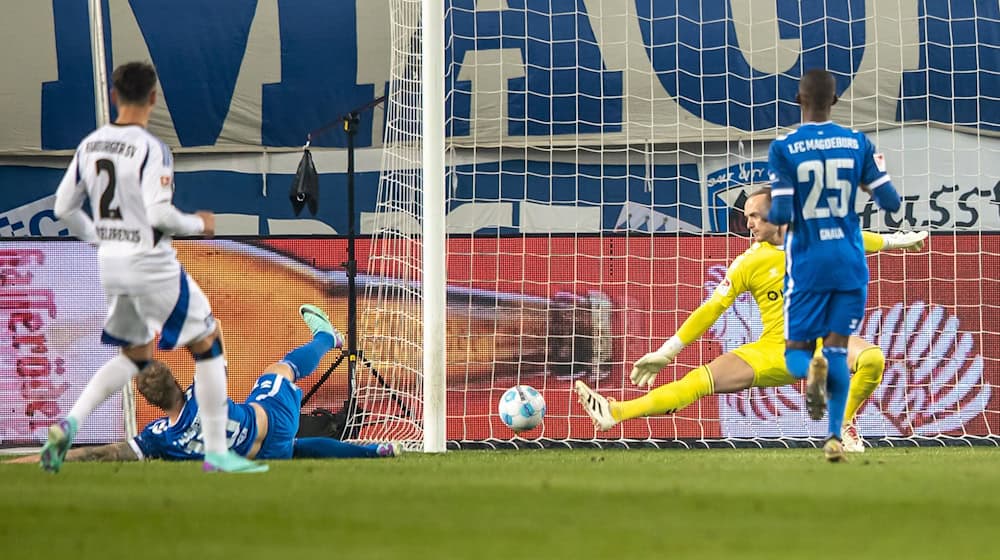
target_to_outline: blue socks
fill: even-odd
[[[829,426],[830,435],[840,440],[843,420],[850,383],[850,375],[847,360],[847,349],[842,347],[824,347],[822,352],[828,362],[828,378],[827,382]]]
[[[332,349],[335,343],[334,338],[331,334],[324,332],[317,332],[312,341],[301,346],[291,351],[283,358],[282,362],[287,364],[293,369],[294,373],[295,379],[298,380],[311,374],[317,367],[323,356]]]
[[[378,444],[359,445],[343,442],[335,439],[323,437],[309,437],[307,438],[297,438],[294,443],[293,458],[312,458],[316,459],[329,458],[375,458],[379,457],[377,450]]]
[[[786,366],[790,374],[797,379],[805,379],[808,374],[808,368],[814,352],[813,350],[797,349],[786,349],[785,356]]]

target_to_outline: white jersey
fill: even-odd
[[[170,232],[155,228],[148,212],[151,207],[171,204],[174,189],[172,156],[168,147],[141,126],[108,124],[97,129],[82,140],[57,192],[57,206],[79,208],[85,195],[89,198],[99,257],[103,282],[109,293],[137,293],[165,279],[178,277],[180,266],[170,242]]]

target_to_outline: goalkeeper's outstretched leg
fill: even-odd
[[[626,420],[674,413],[708,395],[733,393],[753,387],[772,387],[790,385],[797,381],[784,367],[782,346],[759,341],[741,347],[687,373],[682,378],[655,388],[642,397],[626,401],[616,401],[599,394],[581,381],[576,381],[575,388],[579,402],[600,432],[607,430]],[[884,369],[885,359],[881,349],[856,336],[851,336],[848,346],[848,361],[853,371],[843,421],[843,447],[845,452],[864,452],[864,443],[853,424],[856,414],[881,381]]]
[[[881,383],[885,367],[885,356],[880,347],[876,346],[857,336],[851,336],[848,343],[848,362],[851,368],[852,374],[848,391],[848,397],[845,409],[842,433],[842,440],[844,451],[850,453],[860,453],[865,451],[865,444],[854,423],[854,419],[868,398]]]
[[[601,430],[606,430],[625,420],[673,413],[710,394],[735,392],[752,386],[755,371],[748,363],[734,353],[730,352],[718,357],[707,365],[700,366],[689,372],[679,380],[657,387],[642,397],[626,401],[609,400],[593,391],[581,381],[576,381],[576,390],[581,404],[594,421],[596,427]]]

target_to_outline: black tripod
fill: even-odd
[[[337,120],[309,133],[305,152],[294,182],[291,195],[293,203],[300,211],[302,203],[311,202],[310,208],[314,214],[318,195],[318,185],[303,187],[300,176],[303,172],[303,163],[311,169],[312,177],[316,175],[308,149],[312,139],[338,125],[342,126],[347,136],[347,208],[348,220],[347,243],[347,260],[341,263],[346,273],[348,292],[347,346],[304,396],[302,400],[302,407],[307,403],[346,358],[347,364],[348,396],[339,414],[344,414],[344,429],[340,437],[347,439],[356,438],[360,427],[367,423],[367,412],[358,406],[356,395],[357,366],[359,362],[367,369],[381,387],[388,390],[390,397],[403,415],[412,419],[412,411],[392,390],[388,383],[358,347],[357,310],[357,279],[355,201],[355,139],[362,112],[372,109],[385,101],[383,96],[351,111]]]

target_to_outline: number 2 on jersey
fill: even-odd
[[[95,162],[98,176],[103,172],[106,172],[108,176],[108,184],[103,193],[100,199],[99,214],[101,219],[118,220],[122,219],[121,213],[119,208],[112,208],[111,204],[114,198],[116,183],[116,176],[114,164],[110,159],[100,159]]]
[[[797,166],[797,179],[800,184],[809,184],[809,190],[802,209],[803,219],[811,219],[834,217],[843,217],[847,215],[851,192],[851,181],[839,178],[840,169],[854,169],[854,160],[847,158],[832,158],[824,161],[816,160],[807,160]],[[837,190],[840,195],[827,197],[827,207],[818,207],[821,195],[824,190]]]

